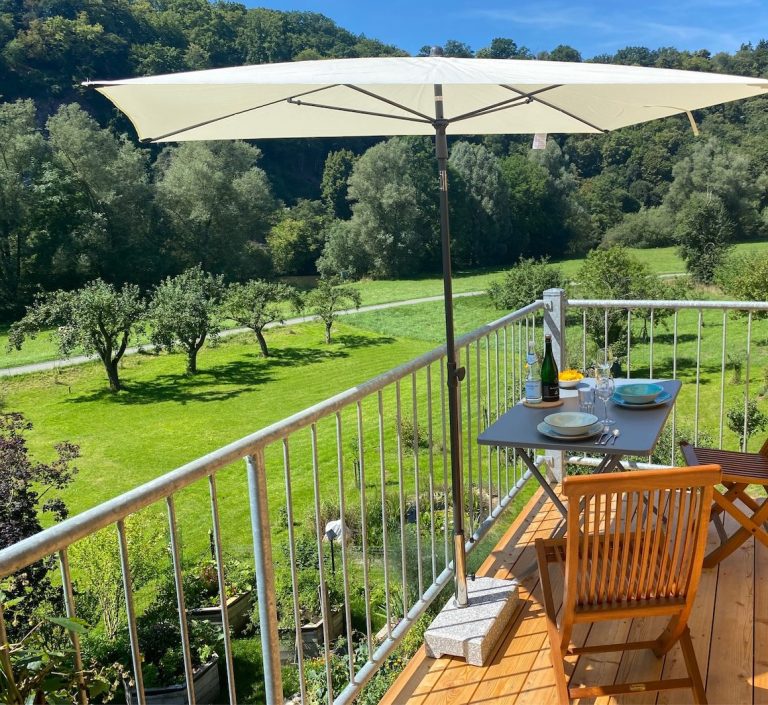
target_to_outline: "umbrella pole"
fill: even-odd
[[[448,193],[448,152],[446,131],[447,123],[444,118],[441,85],[435,85],[435,142],[439,179],[440,217],[446,339],[446,356],[448,399],[454,534],[455,600],[457,607],[467,607],[468,601],[464,525],[464,506],[461,438],[459,424],[459,384],[465,373],[464,369],[458,367],[455,348],[454,333]]]

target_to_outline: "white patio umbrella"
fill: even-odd
[[[508,60],[443,58],[435,51],[432,57],[339,59],[236,67],[122,80],[85,82],[102,93],[129,117],[143,142],[240,139],[414,135],[435,135],[440,189],[442,255],[444,282],[447,358],[457,604],[468,603],[464,554],[463,498],[458,415],[458,387],[464,371],[458,368],[454,346],[447,171],[447,135],[551,133],[599,133],[686,112],[695,131],[691,110],[768,93],[768,79],[617,65]]]

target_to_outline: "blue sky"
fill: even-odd
[[[581,0],[477,0],[473,3],[462,0],[419,1],[397,0],[323,0],[255,0],[246,0],[246,5],[288,10],[308,10],[325,14],[346,29],[394,44],[414,54],[420,47],[455,39],[466,42],[475,50],[488,45],[493,37],[508,37],[536,52],[553,48],[559,44],[570,44],[579,50],[585,58],[631,45],[640,45],[655,48],[666,46],[692,50],[706,48],[712,51],[735,51],[743,43],[768,38],[768,0],[625,0],[585,2]]]

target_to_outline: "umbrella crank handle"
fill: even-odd
[[[458,381],[458,382],[462,382],[465,378],[466,374],[466,368],[462,367],[458,367],[455,371],[455,376]]]

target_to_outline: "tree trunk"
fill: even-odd
[[[266,358],[269,356],[269,352],[266,341],[261,330],[255,330],[255,334],[259,343],[261,351],[262,356]]]
[[[332,322],[326,322],[325,325],[325,340],[326,344],[330,344],[331,342],[331,334]]]
[[[110,390],[113,392],[118,392],[121,388],[118,371],[118,361],[106,360],[104,364],[108,377]]]
[[[197,370],[196,360],[197,356],[198,350],[197,348],[193,348],[188,351],[187,365],[186,370],[188,374],[196,374]]]

